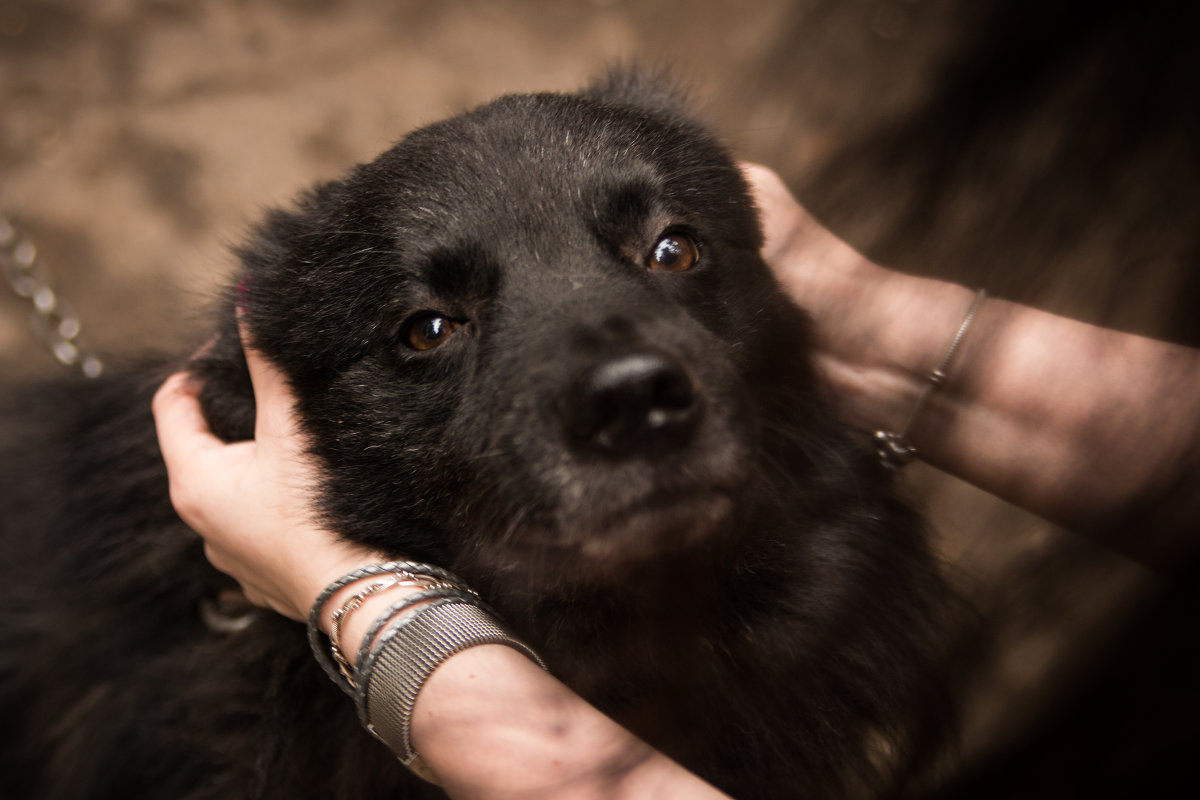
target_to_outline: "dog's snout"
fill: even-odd
[[[689,374],[677,360],[658,353],[638,352],[620,356],[595,364],[582,372],[569,390],[564,408],[568,431],[574,443],[618,455],[659,451],[680,446],[687,442],[701,414],[701,403]]]

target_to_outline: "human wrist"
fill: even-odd
[[[379,618],[395,603],[412,597],[423,591],[420,586],[399,584],[366,596],[352,613],[346,615],[339,628],[338,639],[340,648],[351,665],[357,665],[358,654],[366,636]],[[321,614],[320,629],[327,635],[332,633],[334,615],[363,588],[359,585],[351,584],[330,597]]]
[[[363,727],[391,748],[404,764],[426,780],[436,780],[413,745],[411,722],[415,704],[431,674],[457,654],[476,647],[498,644],[514,649],[540,668],[546,669],[539,655],[509,632],[477,594],[450,572],[432,565],[406,561],[386,561],[367,565],[342,575],[323,590],[314,601],[309,617],[309,642],[315,657],[332,681],[354,698]]]
[[[881,269],[871,282],[861,287],[856,297],[846,296],[846,300],[826,310],[826,319],[817,319],[816,364],[839,399],[839,408],[846,422],[861,431],[898,430],[904,425],[928,383],[930,371],[937,367],[974,296],[973,290],[948,282],[918,277]]]
[[[321,569],[320,576],[304,581],[303,585],[298,584],[295,595],[299,599],[307,598],[307,609],[312,609],[318,597],[326,588],[341,577],[354,571],[387,560],[378,556],[368,556],[347,561],[333,569]],[[318,629],[327,636],[331,633],[334,614],[353,596],[363,587],[349,583],[330,594],[324,601],[316,617]],[[381,595],[365,598],[363,604],[353,616],[360,619],[366,617],[386,598]],[[349,635],[360,627],[355,620],[347,620],[342,629],[342,636]]]
[[[515,798],[534,783],[529,771],[551,765],[563,770],[562,762],[545,758],[542,750],[551,739],[568,740],[579,733],[570,710],[557,694],[556,681],[520,653],[501,645],[482,645],[459,652],[436,667],[418,695],[411,719],[412,743],[444,789],[456,796],[467,796],[484,785],[500,796],[509,791]],[[516,772],[510,771],[514,763],[523,765]]]
[[[316,598],[314,620],[320,628],[333,628],[331,606],[363,600],[347,620],[345,647],[364,644],[350,687],[364,725],[419,775],[442,785],[453,796],[589,798],[724,797],[718,792],[620,727],[545,672],[539,656],[504,630],[490,614],[475,593],[459,585],[453,575],[431,566],[406,562],[387,562],[369,565],[340,577]],[[439,595],[421,607],[397,609],[400,594],[418,602],[423,593]],[[434,579],[440,590],[407,585],[413,577]],[[335,668],[329,676],[342,683]]]
[[[359,559],[348,562],[348,568],[335,576],[313,601],[309,614],[310,624],[329,639],[333,658],[342,660],[345,671],[355,668],[363,653],[368,651],[386,627],[400,618],[442,597],[455,598],[473,604],[481,604],[474,592],[462,586],[452,574],[438,568],[415,562],[397,562],[378,557],[365,562]]]
[[[339,540],[332,540],[332,534],[322,533],[319,542],[299,542],[292,552],[292,561],[279,576],[280,591],[298,611],[296,619],[308,619],[316,599],[332,584],[343,576],[361,568],[388,560],[380,553]],[[326,599],[318,619],[318,629],[327,636],[331,629],[331,616],[355,591],[346,585]]]

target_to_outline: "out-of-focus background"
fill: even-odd
[[[84,321],[86,342],[106,355],[175,348],[193,340],[203,307],[233,268],[228,248],[266,208],[379,152],[407,131],[508,91],[573,89],[613,63],[634,61],[667,67],[690,89],[696,108],[740,155],[774,166],[818,216],[882,264],[987,287],[995,294],[1105,325],[1200,346],[1200,98],[1200,56],[1184,3],[1008,0],[583,0],[550,4],[531,0],[1,0],[0,25],[0,206],[30,232],[57,289]],[[973,796],[1051,796],[1164,791],[1182,778],[1177,765],[1199,754],[1196,615],[1178,586],[928,468],[916,467],[905,478],[932,520],[942,549],[985,624],[967,682],[964,744],[946,769]],[[0,381],[9,386],[60,371],[30,330],[28,305],[0,283]]]

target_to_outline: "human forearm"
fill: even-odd
[[[454,798],[640,798],[719,798],[725,796],[651,748],[599,712],[516,651],[500,646],[484,646],[465,651],[448,661],[432,675],[418,699],[413,722],[414,737],[432,771],[443,778],[444,787]]]
[[[449,658],[430,675],[418,697],[411,729],[413,744],[453,798],[718,798],[724,796],[649,747],[579,698],[522,654],[501,644],[472,647]],[[173,503],[183,519],[205,538],[206,551],[214,565],[236,578],[251,600],[300,621],[324,589],[342,575],[383,560],[382,555],[343,541],[324,528],[309,506],[316,480],[291,414],[292,400],[285,378],[250,346],[245,350],[255,390],[258,410],[255,441],[223,444],[208,430],[197,399],[197,387],[181,374],[169,379],[155,396],[154,410]],[[366,596],[362,605],[344,618],[338,639],[352,662],[372,623],[403,595],[419,591],[413,586],[398,586]],[[332,629],[331,615],[365,587],[361,582],[344,588],[325,602],[318,626],[328,635]]]
[[[1098,327],[989,297],[981,306],[949,367],[947,381],[933,393],[906,433],[923,459],[1019,505],[1062,524],[1093,533],[1148,563],[1163,567],[1183,553],[1199,524],[1200,352]],[[814,316],[819,366],[833,388],[845,419],[868,435],[877,430],[901,431],[972,301],[973,291],[955,284],[902,274],[874,265],[806,214],[772,173],[753,168],[748,171],[763,209],[767,243],[764,253],[785,289]],[[1127,524],[1135,515],[1142,525]]]
[[[1165,493],[1179,478],[1197,480],[1193,454],[1200,418],[1200,362],[1195,350],[1108,330],[990,297],[979,309],[950,367],[948,378],[914,420],[909,436],[925,460],[1030,510],[1073,527],[1095,529]],[[972,298],[972,292],[956,285],[895,274],[874,290],[890,295],[890,307],[870,311],[887,317],[875,323],[872,343],[852,358],[844,350],[822,354],[822,366],[854,414],[853,422],[865,431],[901,428]],[[845,325],[853,325],[853,311],[842,318]]]
[[[1200,525],[1200,482],[1200,354],[1195,350],[1097,327],[1001,300],[989,300],[980,310],[952,380],[924,418],[918,436],[928,460],[1019,505],[1072,528],[1097,535],[1111,545],[1152,566],[1170,569],[1179,557],[1189,553]]]
[[[411,736],[424,764],[453,798],[694,798],[701,800],[725,796],[640,740],[592,707],[518,651],[503,645],[481,645],[457,653],[434,670],[419,693],[412,717]],[[339,630],[343,650],[352,661],[376,616],[386,613],[390,605],[417,589],[401,587],[370,595]],[[329,633],[331,615],[357,591],[354,584],[332,596],[321,619],[321,628]]]

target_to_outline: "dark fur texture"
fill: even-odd
[[[412,134],[378,159],[306,195],[295,210],[272,212],[240,254],[248,277],[248,319],[256,342],[292,379],[313,451],[324,468],[323,511],[341,535],[386,551],[449,566],[482,592],[567,684],[658,747],[740,799],[815,796],[892,785],[947,725],[939,628],[947,597],[916,516],[894,497],[873,460],[834,419],[809,361],[806,318],[780,291],[759,256],[760,234],[744,181],[725,152],[660,89],[627,75],[580,94],[512,96]],[[225,585],[171,509],[148,410],[150,395],[167,368],[151,366],[89,383],[41,387],[5,420],[0,621],[0,784],[38,798],[408,797],[432,794],[359,729],[349,705],[311,662],[300,626],[264,613],[240,634],[211,633],[196,609]],[[207,381],[202,400],[213,429],[229,440],[251,436],[254,408],[236,332],[232,296],[220,309],[219,339],[193,369]],[[665,231],[698,241],[700,260],[685,272],[650,271],[645,260]],[[459,325],[445,344],[419,353],[403,344],[415,313],[436,310]],[[650,393],[649,412],[628,396]]]

